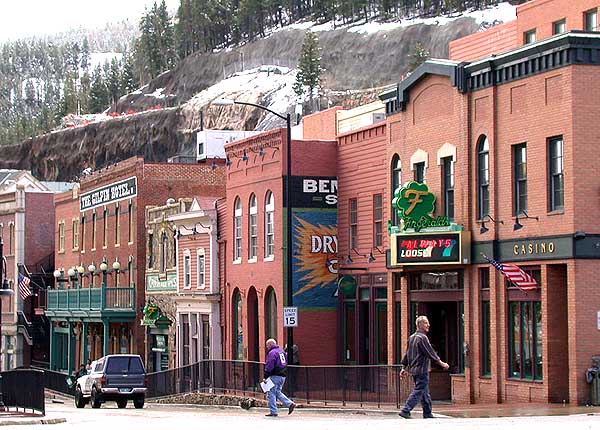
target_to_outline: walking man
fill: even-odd
[[[429,390],[429,384],[430,362],[433,361],[445,370],[449,368],[448,364],[442,361],[433,349],[427,336],[430,326],[427,316],[417,316],[416,322],[417,330],[409,337],[408,348],[401,362],[402,368],[400,376],[403,377],[408,373],[412,375],[415,386],[399,414],[403,418],[412,418],[410,413],[420,400],[423,410],[423,418],[433,418],[431,398]]]
[[[286,354],[277,344],[276,340],[272,339],[267,339],[266,344],[267,356],[265,364],[265,371],[264,375],[265,379],[270,378],[274,385],[267,393],[270,412],[265,416],[272,417],[278,417],[277,400],[280,400],[284,406],[288,408],[288,414],[292,413],[297,405],[282,392],[282,388],[285,382],[287,373],[287,358]]]

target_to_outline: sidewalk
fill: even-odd
[[[12,411],[0,411],[0,426],[19,425],[53,424],[63,423],[67,420],[62,417],[55,417],[54,414],[48,414],[45,416],[35,414]]]

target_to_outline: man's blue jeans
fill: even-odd
[[[270,377],[275,386],[271,388],[267,394],[268,398],[270,413],[274,414],[278,414],[277,404],[277,400],[280,400],[283,405],[289,408],[293,403],[286,395],[281,392],[282,388],[285,382],[286,378],[281,376],[272,376]]]
[[[424,373],[426,374],[413,375],[413,379],[415,384],[414,388],[402,409],[403,412],[409,413],[417,404],[420,400],[423,410],[423,415],[427,416],[432,414],[432,407],[431,398],[429,390],[429,373]]]

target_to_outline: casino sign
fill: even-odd
[[[396,190],[392,205],[397,211],[404,227],[398,233],[398,229],[392,230],[390,243],[391,247],[390,266],[445,264],[449,265],[458,264],[468,264],[470,259],[470,233],[463,231],[461,227],[451,223],[447,217],[439,217],[435,218],[431,215],[435,210],[435,195],[429,191],[427,185],[411,181]]]

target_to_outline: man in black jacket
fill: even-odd
[[[407,350],[402,360],[402,370],[400,376],[403,377],[408,373],[412,375],[415,385],[413,390],[399,414],[404,418],[411,418],[410,412],[420,400],[423,408],[423,418],[433,418],[431,398],[429,390],[429,384],[430,362],[433,361],[444,369],[448,369],[449,365],[441,360],[437,354],[433,349],[427,336],[430,326],[427,316],[419,316],[416,320],[417,331],[410,336]]]

